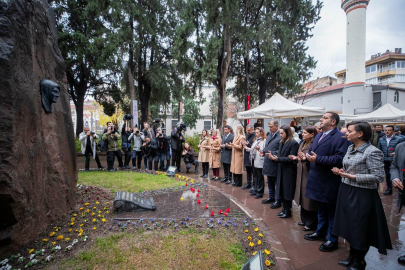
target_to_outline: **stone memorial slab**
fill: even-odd
[[[135,194],[127,192],[120,191],[116,193],[114,201],[114,207],[116,212],[132,212],[150,210],[155,211],[156,207],[154,202],[153,197],[140,197]]]

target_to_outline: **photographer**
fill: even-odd
[[[172,141],[171,139],[172,159],[172,166],[176,166],[179,172],[183,172],[180,168],[181,156],[183,149],[182,143],[185,142],[184,135],[183,137],[182,130],[184,126],[185,128],[185,124],[182,124],[178,123],[178,127],[177,127],[172,131],[171,135]]]
[[[154,139],[155,138],[155,134],[153,130],[153,129],[150,128],[148,123],[146,122],[144,122],[144,129],[142,131],[145,137],[147,137],[151,139]]]
[[[145,141],[142,146],[142,151],[144,155],[144,159],[146,171],[149,167],[149,170],[152,170],[152,161],[154,161],[154,169],[157,170],[159,158],[158,152],[158,148],[157,143],[155,139],[150,139],[148,136],[147,138],[146,136]],[[148,168],[146,168],[146,163],[148,160]]]
[[[90,129],[87,127],[85,127],[83,132],[79,134],[79,139],[81,143],[81,150],[83,154],[84,154],[86,159],[85,162],[85,171],[89,171],[90,153],[93,157],[93,159],[95,159],[99,169],[104,168],[101,164],[99,158],[97,154],[96,139],[97,141],[98,137],[95,133],[96,132],[90,132]]]
[[[129,137],[128,140],[133,143],[132,160],[133,169],[141,169],[142,152],[141,148],[143,143],[145,139],[144,135],[137,129],[139,128],[134,127],[133,132]],[[136,161],[137,158],[137,163]],[[134,165],[136,164],[137,166]]]
[[[144,160],[144,164],[145,170],[151,169],[152,165],[150,160],[150,164],[148,166],[149,157],[151,153],[151,139],[148,137],[144,137],[144,141],[141,147],[142,155],[142,156]]]
[[[119,145],[118,141],[121,137],[113,126],[110,126],[107,130],[107,132],[103,134],[102,139],[103,140],[108,142],[107,160],[108,168],[109,172],[114,172],[114,165],[115,157],[116,155],[119,163],[119,167],[123,168],[122,155],[120,148],[119,150]]]
[[[108,129],[109,128],[114,126],[112,122],[107,122],[107,128],[105,129],[104,130],[103,134],[107,133]]]
[[[189,143],[186,142],[184,145],[184,150],[182,153],[182,157],[184,157],[184,161],[186,165],[187,174],[189,171],[192,165],[195,165],[195,174],[198,174],[199,163],[198,160],[194,159],[194,155],[195,155],[193,148],[190,147]]]
[[[158,148],[160,164],[160,168],[158,168],[162,171],[166,170],[166,167],[164,166],[165,156],[169,157],[168,158],[167,164],[169,167],[170,155],[170,148],[167,135],[162,132],[162,128],[161,127],[157,127],[156,130],[156,139]]]
[[[124,123],[122,127],[121,135],[122,137],[122,143],[121,148],[123,151],[125,156],[124,163],[124,168],[129,169],[130,169],[129,164],[131,157],[131,143],[129,139],[129,138],[132,134],[132,132],[131,128],[126,126],[126,123]],[[124,115],[124,117],[124,122],[126,119]]]

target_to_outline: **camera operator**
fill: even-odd
[[[141,168],[142,152],[141,148],[143,143],[145,139],[144,134],[139,131],[137,127],[134,127],[133,132],[129,137],[128,140],[133,143],[132,160],[133,169],[135,170],[136,169],[140,170]],[[137,166],[134,165],[136,164]]]
[[[108,128],[104,129],[103,135],[105,133],[107,133],[108,129],[109,128],[114,126],[112,122],[107,122],[107,127]]]
[[[180,124],[179,126],[174,129],[171,134],[171,138],[172,138],[171,142],[172,156],[172,166],[176,166],[179,172],[183,172],[180,168],[181,157],[183,149],[182,143],[186,141],[185,140],[184,137],[182,133],[182,128]]]
[[[184,149],[182,153],[182,157],[184,157],[184,161],[186,165],[186,170],[188,174],[189,172],[189,171],[192,165],[195,165],[195,174],[198,174],[199,162],[193,157],[195,156],[194,149],[190,147],[189,143],[186,142],[184,145]]]
[[[131,157],[131,143],[129,139],[129,138],[132,133],[132,132],[131,128],[126,126],[126,123],[124,123],[122,127],[121,135],[122,139],[122,143],[121,148],[123,151],[125,156],[124,163],[124,168],[129,169],[130,169],[129,164]],[[124,120],[125,122],[125,118],[124,116]]]
[[[101,164],[99,158],[97,154],[96,139],[97,141],[98,137],[95,133],[96,132],[91,132],[89,127],[85,127],[83,132],[79,134],[79,139],[81,143],[81,150],[83,154],[84,154],[86,159],[85,162],[85,171],[89,171],[90,155],[91,154],[96,161],[97,164],[99,169],[104,168]]]
[[[155,139],[151,139],[148,137],[146,137],[144,142],[142,146],[142,151],[144,155],[144,161],[146,170],[148,170],[146,169],[152,170],[152,161],[154,161],[154,169],[157,170],[159,158],[158,149],[157,143]],[[146,167],[146,162],[148,162],[147,168]]]
[[[144,129],[142,131],[145,137],[147,137],[151,139],[155,138],[155,134],[153,130],[153,129],[150,128],[148,123],[146,122],[144,122]]]
[[[159,170],[164,171],[166,170],[166,167],[164,165],[165,158],[166,156],[168,157],[167,166],[169,166],[170,156],[170,148],[167,135],[162,132],[162,128],[161,127],[157,127],[156,130],[156,138],[159,154],[160,166]]]
[[[107,160],[108,168],[109,172],[114,172],[114,165],[115,157],[116,155],[119,163],[119,167],[123,168],[122,155],[120,148],[119,150],[119,145],[118,140],[119,140],[121,136],[119,134],[116,130],[114,126],[110,126],[109,128],[108,126],[107,132],[103,134],[102,139],[103,140],[108,142]]]

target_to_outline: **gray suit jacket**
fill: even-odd
[[[405,142],[402,143],[398,144],[395,149],[395,153],[391,167],[390,166],[391,181],[395,179],[400,179],[403,184],[404,180],[403,176],[404,174],[402,170],[405,168]]]
[[[278,130],[272,139],[271,136],[271,132],[269,135],[266,140],[265,145],[265,147],[263,151],[264,153],[268,153],[269,150],[273,153],[271,154],[277,154],[278,151],[281,138],[279,131]],[[277,177],[278,167],[278,162],[274,161],[273,161],[266,156],[264,156],[264,161],[263,170],[262,174],[265,175],[272,177]]]
[[[223,147],[221,153],[221,163],[231,164],[232,154],[232,148],[230,149],[227,147]],[[222,144],[224,144],[228,143],[228,144],[232,143],[234,138],[234,134],[229,133],[226,139],[225,141],[225,139],[226,135],[223,135],[222,138]]]

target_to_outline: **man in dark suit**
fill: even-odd
[[[280,197],[275,198],[275,185],[277,181],[278,163],[270,159],[269,157],[265,156],[264,158],[263,171],[263,175],[267,175],[267,180],[269,191],[269,197],[261,202],[264,204],[269,204],[275,202],[271,206],[272,210],[281,207],[282,198]],[[279,132],[279,128],[278,121],[272,120],[268,122],[269,132],[266,140],[265,147],[263,150],[263,154],[271,152],[273,155],[277,153],[279,149],[279,145],[281,138]]]
[[[252,184],[252,165],[250,161],[250,152],[248,152],[245,148],[244,150],[244,165],[246,169],[247,177],[247,184],[241,188],[244,189],[251,189],[253,185]],[[247,125],[246,130],[246,136],[245,145],[250,148],[255,137],[255,134],[253,125]]]
[[[234,138],[234,135],[230,133],[230,131],[231,127],[229,125],[225,125],[223,129],[224,129],[224,134],[222,137],[222,142],[221,149],[222,147],[221,156],[221,163],[223,164],[224,172],[224,179],[220,181],[222,182],[226,182],[226,184],[231,184],[232,182],[232,174],[230,171],[231,162],[232,156],[232,148],[230,147],[230,143],[232,143]]]
[[[342,168],[342,161],[346,153],[350,143],[337,128],[339,121],[339,115],[333,112],[327,112],[322,116],[320,125],[323,132],[319,134],[314,138],[314,142],[306,155],[306,159],[311,162],[306,190],[306,197],[315,200],[318,206],[318,225],[315,233],[305,235],[305,239],[311,241],[324,240],[327,235],[327,241],[322,244],[319,249],[324,252],[330,252],[338,249],[338,237],[332,234],[337,198],[341,181],[341,177],[332,173],[331,169],[334,167]]]

